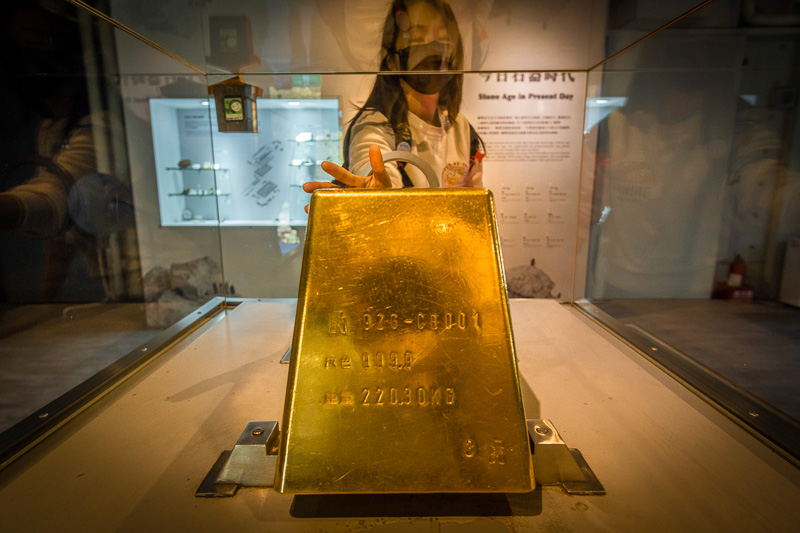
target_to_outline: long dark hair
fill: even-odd
[[[353,126],[365,111],[376,111],[385,115],[392,130],[397,135],[401,135],[407,124],[408,105],[400,83],[400,76],[389,68],[388,62],[391,56],[397,52],[396,45],[400,29],[396,21],[398,14],[407,12],[407,6],[419,3],[429,4],[440,14],[445,25],[452,34],[455,48],[452,64],[457,70],[463,69],[463,46],[460,32],[452,8],[444,0],[394,0],[385,21],[382,36],[380,71],[372,90],[365,103],[355,116],[348,126],[343,145],[344,157],[344,167],[349,169],[350,160],[349,153]],[[457,72],[452,77],[439,94],[439,105],[447,110],[449,119],[453,122],[458,116],[462,99],[463,74]]]

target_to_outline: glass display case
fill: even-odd
[[[594,420],[626,428],[658,417],[627,418],[612,410],[619,395],[661,414],[640,385],[635,398],[592,357],[599,352],[618,362],[619,353],[570,339],[570,328],[527,306],[538,304],[572,312],[570,325],[609,330],[635,351],[638,366],[657,369],[658,399],[690,398],[691,412],[710,419],[706,403],[737,431],[756,437],[741,449],[763,448],[795,469],[800,451],[800,401],[798,397],[798,240],[800,236],[800,23],[795,5],[754,0],[694,1],[619,0],[451,2],[461,39],[458,111],[482,140],[481,185],[493,193],[508,294],[516,311],[515,335],[527,358],[527,375],[557,376],[564,395],[547,378],[539,383],[543,405],[580,413],[589,428]],[[258,342],[285,353],[292,306],[299,287],[309,199],[301,184],[334,179],[319,166],[323,161],[344,164],[346,134],[380,78],[414,73],[390,68],[379,50],[391,2],[336,0],[322,2],[165,0],[153,2],[59,0],[11,7],[6,21],[4,70],[15,82],[1,87],[5,118],[0,146],[0,476],[31,448],[91,407],[111,390],[174,346],[256,301],[271,313],[225,333],[213,333],[204,364],[260,368],[261,358],[238,360],[229,345],[250,354],[231,331],[249,340],[260,328],[274,336]],[[234,76],[259,89],[256,133],[221,132],[211,87]],[[227,367],[167,401],[202,400],[208,413],[215,409],[211,395],[228,407],[242,405],[220,390],[249,380]],[[568,394],[572,389],[603,391],[584,404]],[[562,374],[559,360],[583,353],[585,366],[573,360]],[[741,480],[752,472],[730,467]],[[538,348],[549,354],[536,364]]]

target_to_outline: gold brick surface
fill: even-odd
[[[530,447],[523,410],[491,192],[484,189],[432,189],[424,190],[320,190],[312,197],[283,421],[276,489],[286,493],[420,493],[443,492],[525,492],[533,489]]]

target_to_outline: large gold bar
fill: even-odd
[[[483,189],[430,189],[426,190],[319,190],[312,197],[283,421],[276,489],[285,493],[422,493],[445,492],[525,492],[533,489],[532,467],[491,192]]]

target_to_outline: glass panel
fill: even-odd
[[[209,84],[227,83],[233,78],[226,71],[241,73],[243,81],[263,91],[258,100],[259,134],[218,133],[214,99],[209,100],[211,140],[212,159],[173,150],[156,163],[161,223],[170,227],[215,225],[219,220],[225,272],[224,294],[251,297],[296,296],[306,215],[300,209],[308,199],[298,186],[306,179],[328,179],[315,164],[324,158],[342,162],[342,155],[330,141],[318,142],[317,133],[334,131],[331,126],[312,121],[305,130],[279,132],[270,120],[289,100],[301,107],[309,100],[337,102],[341,115],[337,135],[341,146],[349,124],[375,84],[374,73],[382,70],[381,34],[391,3],[339,1],[321,3],[249,2],[225,3],[161,2],[150,10],[112,1],[111,13],[121,22],[209,72]],[[464,76],[462,110],[486,143],[483,184],[495,191],[505,261],[515,296],[570,299],[573,286],[572,277],[585,75],[576,71],[603,59],[606,2],[585,1],[556,6],[547,2],[500,1],[476,6],[452,1],[452,10],[460,32],[464,60],[450,67],[497,72]],[[133,77],[131,83],[163,85],[152,74],[173,75],[174,61],[118,31],[118,60]],[[162,100],[150,98],[151,113],[158,116],[160,108],[190,109],[175,98],[197,98],[191,107],[197,110],[204,105],[205,89],[190,90],[184,76],[174,76],[175,88]],[[163,135],[184,151],[188,143],[174,140],[184,118],[171,120]],[[168,144],[154,139],[158,153],[169,151]],[[297,140],[299,135],[311,133],[311,145]],[[202,25],[190,25],[199,10]],[[182,11],[192,11],[190,16],[177,20]],[[202,59],[196,54],[198,46],[206,52]],[[220,186],[211,187],[212,173]],[[175,167],[182,161],[188,168]]]
[[[216,227],[196,229],[193,234],[180,234],[160,224],[153,142],[148,98],[187,95],[194,89],[206,95],[206,78],[184,74],[191,70],[160,53],[156,62],[118,62],[115,37],[110,25],[65,3],[56,9],[46,9],[24,2],[5,13],[10,31],[4,32],[3,70],[9,82],[2,85],[3,126],[0,147],[0,225],[0,432],[29,417],[44,420],[52,414],[37,411],[144,344],[217,294],[222,285],[219,231]]]
[[[353,120],[377,80],[374,75],[350,74],[311,76],[283,89],[284,76],[247,75],[243,79],[267,94],[284,97],[257,99],[259,133],[219,133],[212,111],[212,135],[215,171],[222,184],[218,196],[227,295],[250,297],[296,297],[306,220],[303,208],[310,198],[299,186],[309,180],[331,180],[318,166],[323,159],[342,163],[342,145]],[[532,73],[510,72],[464,75],[460,114],[474,126],[488,155],[482,162],[482,184],[494,191],[505,264],[516,297],[544,297],[569,299],[572,288],[572,271],[582,129],[585,74],[578,72]],[[216,222],[211,220],[182,219],[187,210],[195,212],[189,201],[196,203],[209,200],[200,194],[207,186],[187,182],[188,177],[207,172],[184,152],[170,154],[159,167],[159,185],[164,187],[162,217],[168,212],[168,226],[198,226]],[[166,136],[185,150],[191,141],[179,141],[179,128],[174,119],[179,109],[203,109],[205,99],[150,99],[151,111],[163,107],[174,120]],[[395,135],[380,140],[390,149],[399,143]],[[192,166],[175,171],[176,160]],[[443,168],[438,178],[443,184],[448,178]],[[208,81],[216,83],[227,78],[214,76]],[[167,143],[155,142],[162,152]],[[178,194],[188,188],[187,197]],[[364,175],[368,170],[354,167]]]
[[[4,359],[24,370],[3,372],[2,412],[8,426],[215,297],[296,297],[306,224],[304,182],[331,179],[318,165],[328,159],[363,174],[369,169],[346,141],[351,125],[375,86],[390,86],[389,62],[397,75],[412,73],[411,53],[401,55],[403,38],[450,51],[448,69],[465,73],[448,86],[453,107],[441,99],[428,124],[465,130],[459,145],[468,152],[463,161],[447,161],[433,172],[442,183],[454,184],[467,175],[493,191],[510,296],[566,299],[589,298],[633,331],[688,353],[716,372],[776,406],[780,415],[797,418],[797,403],[782,392],[794,386],[792,368],[737,353],[718,339],[730,336],[739,346],[767,345],[749,332],[768,327],[783,341],[796,342],[797,309],[777,303],[798,304],[792,268],[799,232],[796,91],[797,41],[794,30],[739,29],[739,2],[715,2],[598,68],[599,63],[700,2],[544,1],[450,2],[462,49],[448,27],[438,33],[428,14],[412,25],[409,7],[393,10],[389,1],[168,0],[134,2],[98,1],[100,16],[65,5],[48,10],[19,5],[9,16],[4,69],[16,78],[4,86],[3,171],[3,228],[1,236]],[[408,138],[398,129],[379,138],[387,150],[405,146],[417,153],[433,141]],[[13,214],[33,196],[40,199],[55,191],[43,210],[22,218]],[[408,101],[395,80],[395,91],[382,97],[378,109],[388,114],[392,103]],[[110,15],[152,43],[113,28],[101,15]],[[772,14],[748,13],[747,24],[777,23]],[[21,408],[14,397],[22,387],[34,392]],[[382,48],[382,30],[404,28]],[[30,231],[32,222],[51,224],[47,231]],[[767,390],[770,371],[784,380]],[[45,193],[21,194],[44,182]],[[729,330],[696,329],[712,322]],[[668,316],[680,316],[687,323],[669,324]],[[675,332],[692,332],[689,341],[673,336]],[[422,175],[409,166],[410,181]],[[430,84],[442,77],[424,73]]]
[[[282,85],[288,77],[249,75],[245,80],[276,98],[257,98],[258,133],[219,133],[215,117],[212,126],[215,161],[224,169],[229,196],[220,196],[221,236],[228,295],[250,297],[297,297],[307,218],[304,208],[310,197],[301,188],[304,182],[331,179],[319,166],[323,160],[341,164],[342,120],[341,94],[349,95],[348,90],[354,83],[357,89],[362,77],[295,76],[291,86]],[[210,77],[210,84],[224,81],[224,77]]]
[[[379,69],[378,51],[383,27],[393,2],[368,0],[327,0],[323,2],[271,0],[212,0],[200,2],[189,0],[150,0],[134,2],[113,0],[103,12],[136,32],[208,73],[320,73],[373,72]],[[601,61],[607,8],[605,1],[589,0],[554,2],[547,0],[497,0],[493,2],[450,2],[462,36],[466,70],[583,70]]]
[[[137,209],[137,229],[141,254],[142,283],[149,322],[163,327],[174,323],[213,297],[224,293],[220,247],[219,214],[224,206],[218,205],[218,200],[225,198],[216,193],[225,188],[226,172],[215,162],[211,131],[211,111],[207,94],[207,79],[202,76],[167,74],[123,74],[121,78],[121,92],[125,101],[124,112],[134,198]],[[194,107],[185,107],[189,101]]]
[[[603,79],[603,94],[589,102],[592,109],[614,110],[593,127],[599,128],[598,163],[595,187],[594,219],[600,221],[593,236],[597,242],[592,251],[595,262],[589,281],[592,297],[681,297],[704,298],[709,296],[713,283],[717,243],[721,229],[722,197],[732,147],[738,87],[736,65],[727,50],[740,50],[740,37],[733,35],[708,36],[669,32],[652,38],[626,54],[622,71],[616,68],[622,60],[606,67]]]
[[[633,0],[610,0],[608,10],[608,26],[607,57],[612,56],[668,23],[670,28],[697,28],[714,29],[739,27],[741,8],[741,0],[716,1],[710,0],[675,0],[668,2]]]
[[[696,372],[714,376],[726,392],[716,398],[747,422],[756,425],[768,415],[796,432],[800,411],[797,395],[797,364],[791,356],[798,351],[800,316],[794,261],[800,227],[800,181],[798,177],[797,90],[798,32],[768,28],[723,30],[695,29],[665,30],[589,74],[584,170],[587,177],[585,224],[592,227],[585,239],[588,259],[584,293],[598,309],[614,319],[623,336],[642,339],[652,352],[668,349],[680,367],[689,357]],[[754,407],[742,410],[738,397]]]

